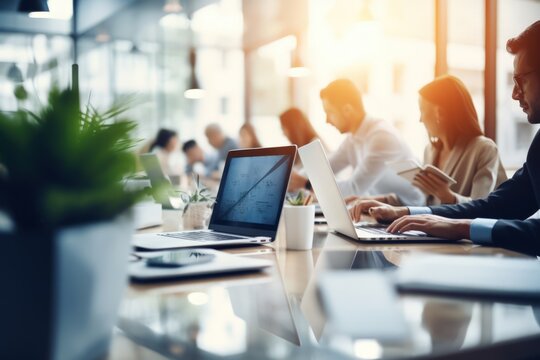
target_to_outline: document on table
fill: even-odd
[[[454,256],[435,255],[431,256],[414,257],[405,260],[395,275],[396,286],[402,291],[439,293],[451,295],[458,295],[488,297],[500,297],[516,299],[533,299],[540,300],[540,261],[535,259],[519,258],[507,258],[480,256]]]

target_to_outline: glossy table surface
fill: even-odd
[[[480,300],[401,294],[398,301],[406,320],[410,336],[402,342],[388,344],[368,339],[357,339],[337,334],[329,328],[318,298],[316,283],[321,273],[332,270],[367,269],[393,269],[406,257],[419,253],[455,254],[475,256],[520,257],[525,256],[502,249],[479,247],[466,242],[454,244],[360,244],[328,231],[325,226],[316,227],[313,249],[308,251],[287,251],[285,230],[281,223],[276,241],[271,245],[225,250],[233,254],[271,260],[275,265],[265,272],[145,284],[130,284],[123,302],[119,321],[108,359],[158,359],[162,358],[211,359],[288,359],[393,358],[463,356],[499,358],[524,354],[532,359],[540,355],[540,304],[523,303],[517,304]],[[164,211],[164,226],[143,230],[147,232],[179,230],[179,211]]]

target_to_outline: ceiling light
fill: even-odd
[[[200,88],[198,80],[196,74],[196,52],[194,48],[190,48],[189,58],[190,68],[191,70],[190,79],[187,90],[184,93],[185,98],[190,99],[201,99],[206,95],[206,91]]]
[[[49,8],[46,0],[20,0],[17,11],[18,10],[19,12],[32,13],[49,12]]]

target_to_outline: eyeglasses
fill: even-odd
[[[522,87],[523,85],[523,78],[526,77],[526,76],[536,72],[538,70],[532,70],[527,72],[519,74],[515,74],[513,75],[513,79],[516,89],[521,93],[523,89]]]

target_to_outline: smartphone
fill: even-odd
[[[180,267],[211,262],[215,257],[216,255],[206,249],[183,249],[181,250],[171,251],[163,255],[155,257],[149,258],[145,261],[147,266],[156,267]]]

